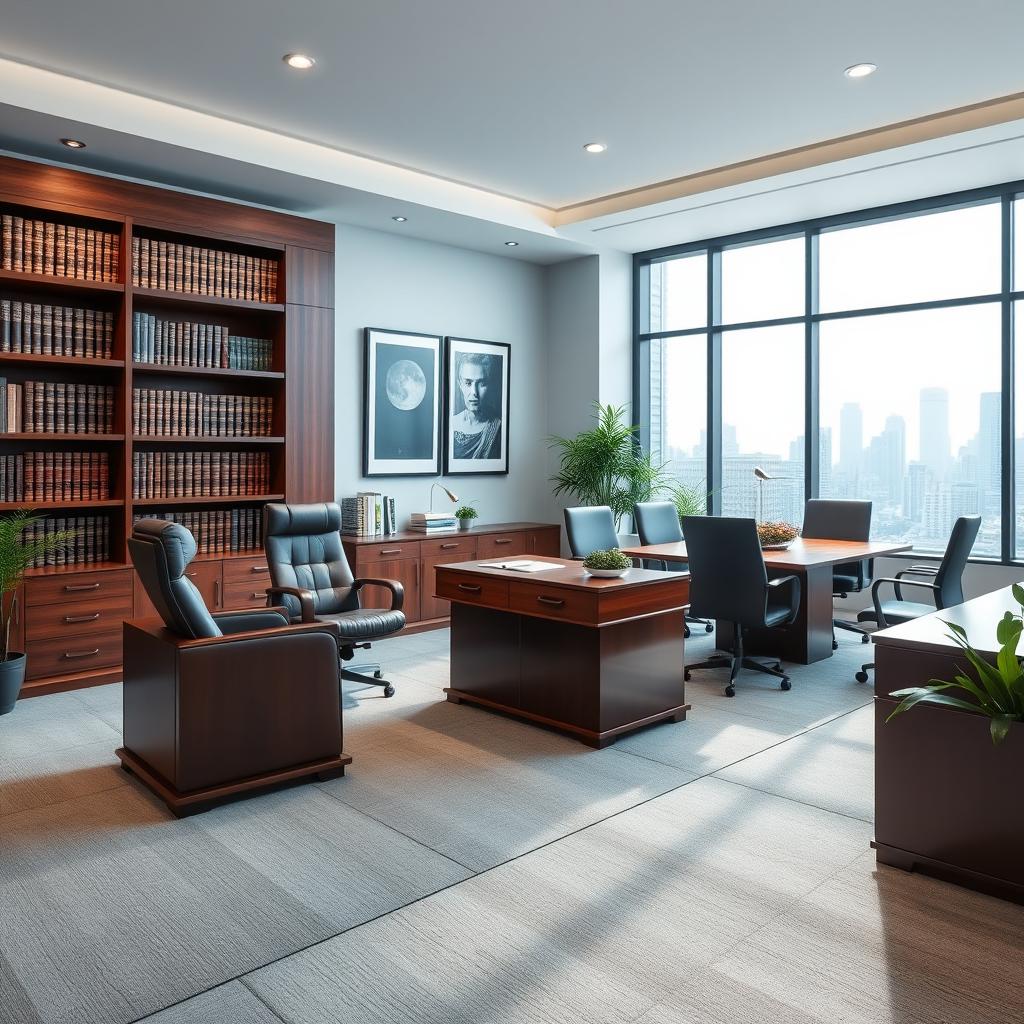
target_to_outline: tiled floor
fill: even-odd
[[[393,699],[352,687],[345,702],[346,747],[356,760],[345,779],[285,789],[178,822],[115,765],[121,711],[118,685],[24,701],[0,723],[0,1021],[4,1024],[244,1024],[582,1022],[808,1024],[997,1024],[1024,1020],[1024,909],[876,865],[871,854],[872,730],[868,689],[852,681],[864,649],[852,638],[827,664],[793,669],[793,691],[783,694],[767,677],[743,674],[736,699],[724,698],[718,673],[696,673],[687,691],[693,710],[685,723],[658,725],[596,752],[553,733],[442,700],[448,672],[446,631],[390,640],[374,650],[399,690]],[[700,660],[712,641],[702,635],[688,645],[689,660]]]

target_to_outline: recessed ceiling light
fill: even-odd
[[[515,247],[521,244],[517,241],[506,241],[504,244],[509,247]]]
[[[397,215],[392,217],[392,220],[399,223],[403,223],[407,221],[408,217]]]
[[[844,74],[849,78],[861,78],[869,76],[877,70],[877,66],[872,63],[858,63],[846,68]]]
[[[592,154],[599,154],[605,152],[607,148],[606,144],[596,142],[592,142],[584,145],[583,147],[586,152]]]
[[[285,55],[282,59],[286,64],[292,68],[302,70],[307,70],[312,68],[316,62],[314,58],[305,54],[299,53],[290,53]]]
[[[79,140],[71,138],[61,138],[60,141],[66,147],[74,149],[82,149],[86,148],[86,144]]]

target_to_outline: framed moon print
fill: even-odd
[[[446,342],[446,379],[444,425],[445,439],[445,474],[508,474],[510,355],[510,344],[447,337]]]
[[[364,370],[364,447],[363,472],[366,477],[386,476],[436,475],[440,472],[441,336],[366,328]]]

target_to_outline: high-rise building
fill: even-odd
[[[949,427],[949,396],[946,389],[932,387],[922,389],[920,393],[920,461],[929,468],[937,480],[941,481],[945,479],[949,470],[951,447]]]
[[[839,458],[838,469],[848,481],[853,482],[859,474],[863,458],[864,441],[863,436],[863,415],[860,406],[855,403],[845,403],[840,410],[839,425]]]
[[[906,437],[905,421],[899,416],[888,416],[882,433],[872,439],[868,453],[868,473],[876,490],[872,492],[892,506],[900,506],[904,497],[904,480]]]
[[[998,393],[983,393],[980,397],[980,423],[977,444],[977,483],[980,491],[982,511],[998,513],[1000,503],[1001,485],[1001,397]]]

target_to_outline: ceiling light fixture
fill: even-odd
[[[852,79],[867,77],[872,74],[877,70],[877,66],[872,63],[858,63],[846,68],[844,72],[845,76]]]
[[[403,223],[407,222],[408,217],[397,215],[392,217],[392,220],[399,223]]]
[[[289,67],[300,70],[307,70],[312,68],[316,62],[314,58],[305,54],[299,53],[291,53],[284,55],[282,59]]]
[[[71,138],[61,138],[60,142],[65,146],[72,149],[82,149],[86,148],[86,144],[79,140]]]
[[[599,142],[592,142],[584,145],[583,148],[587,153],[594,154],[599,154],[605,152],[607,148],[607,145]]]
[[[506,241],[504,244],[509,247],[515,247],[521,244],[517,241]]]

